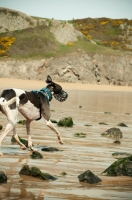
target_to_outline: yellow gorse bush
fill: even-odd
[[[7,36],[5,37],[0,37],[0,56],[6,56],[11,46],[16,40],[16,38],[12,37],[12,38]]]
[[[69,42],[68,41],[67,46],[74,46],[75,44],[71,42]]]
[[[101,25],[105,25],[109,22],[107,21],[101,21],[100,23]]]
[[[125,22],[122,20],[111,20],[112,26],[117,27],[118,27]]]
[[[91,39],[94,38],[90,35],[87,35],[88,40],[89,39]]]

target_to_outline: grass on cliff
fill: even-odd
[[[33,58],[35,59],[52,57],[63,56],[67,54],[68,53],[76,52],[80,52],[93,53],[91,54],[98,53],[111,54],[115,54],[115,51],[109,48],[100,45],[96,45],[89,42],[89,41],[86,37],[82,38],[78,38],[78,42],[74,42],[72,46],[60,44],[61,43],[57,42],[53,34],[49,31],[50,27],[47,27],[43,25],[41,26],[37,26],[33,28],[28,28],[23,30],[19,30],[6,33],[2,33],[1,32],[0,37],[6,36],[15,37],[16,39],[15,43],[11,46],[7,54],[8,57],[19,59],[28,59]]]
[[[7,35],[11,37],[15,37],[16,38],[16,42],[12,45],[8,53],[9,56],[13,58],[26,58],[50,56],[51,55],[57,50],[58,46],[57,42],[54,39],[53,35],[50,33],[48,28],[44,26],[36,26],[38,27],[23,29],[25,30],[18,30],[11,32],[0,34],[0,38],[1,36],[5,36]]]

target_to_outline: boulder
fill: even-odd
[[[120,129],[118,128],[111,128],[105,131],[105,132],[100,135],[113,138],[122,138],[123,136],[123,135]]]
[[[47,173],[44,173],[40,171],[41,170],[36,167],[29,167],[29,165],[24,165],[24,167],[20,170],[19,174],[30,176],[32,176],[40,179],[47,180],[54,180],[58,179],[53,176]]]
[[[0,171],[0,183],[6,183],[7,181],[7,175],[2,171]]]
[[[130,156],[128,157],[119,159],[116,161],[111,165],[106,170],[102,172],[102,175],[111,176],[132,176],[132,156]]]
[[[92,184],[97,183],[103,181],[101,179],[94,174],[89,170],[86,171],[78,176],[80,182],[83,182]]]

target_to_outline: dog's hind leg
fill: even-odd
[[[8,133],[12,131],[13,129],[13,127],[11,123],[9,122],[6,126],[5,130],[1,133],[0,138],[0,145],[1,147],[1,143]],[[1,153],[0,153],[1,156],[3,154]]]
[[[48,127],[56,133],[57,135],[58,140],[60,144],[63,144],[63,142],[59,132],[54,126],[50,120],[46,121],[48,120],[45,120]]]
[[[0,138],[0,146],[1,144],[1,143],[8,133],[12,131],[15,127],[16,122],[15,117],[14,118],[12,114],[9,109],[7,112],[9,114],[5,114],[7,115],[8,123],[6,126],[5,130],[1,133]]]
[[[32,145],[32,141],[30,131],[30,125],[31,121],[30,120],[26,120],[26,127],[28,140],[28,147],[32,150],[30,151],[35,151],[35,150]]]
[[[16,131],[15,126],[13,130],[13,135],[16,141],[20,146],[21,149],[24,150],[26,149],[26,146],[22,143],[20,141],[17,134],[16,135]]]
[[[15,125],[15,120],[13,119],[9,119],[7,115],[8,120],[8,124],[6,126],[5,130],[1,133],[0,138],[0,147],[3,140],[6,136],[6,135],[12,131],[14,129]]]

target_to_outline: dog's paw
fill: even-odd
[[[0,156],[4,155],[2,154],[4,153],[0,152]]]
[[[24,145],[22,145],[20,146],[22,150],[26,150],[26,146]]]
[[[38,153],[38,150],[32,147],[29,147],[32,152],[37,151]]]
[[[60,144],[64,144],[64,142],[63,141],[59,141]]]

